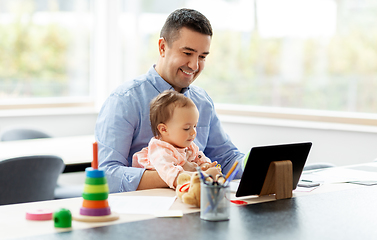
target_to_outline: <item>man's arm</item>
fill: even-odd
[[[138,187],[137,190],[141,190],[157,188],[165,188],[169,186],[161,179],[161,178],[157,172],[158,171],[152,170],[145,170],[143,174]]]
[[[109,187],[110,193],[119,192],[135,191],[137,189],[145,170],[140,168],[132,168],[132,159],[129,159],[130,151],[134,137],[133,135],[135,130],[134,126],[139,122],[137,118],[139,115],[133,106],[133,102],[128,98],[126,99],[118,94],[112,94],[105,102],[101,109],[97,119],[95,134],[96,134],[96,140],[98,143],[98,149],[99,167],[105,168],[105,171]],[[125,116],[129,117],[126,119],[123,117]]]

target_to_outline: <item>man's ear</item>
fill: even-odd
[[[159,132],[161,135],[161,136],[165,136],[168,135],[168,131],[167,126],[163,123],[159,123],[161,124],[158,124],[157,128]]]
[[[159,53],[161,57],[164,57],[165,56],[165,52],[166,50],[167,44],[164,38],[160,38],[158,42],[159,48]]]

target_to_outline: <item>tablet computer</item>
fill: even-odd
[[[293,184],[293,189],[296,188],[310,150],[312,145],[311,141],[310,142],[296,143],[266,146],[260,146],[251,148],[236,194],[236,197],[255,195],[259,195],[264,183],[270,163],[276,161],[290,160],[292,162]]]

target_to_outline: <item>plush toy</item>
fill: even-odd
[[[178,176],[177,183],[176,193],[178,198],[184,203],[191,205],[196,205],[194,206],[200,207],[200,183],[199,174],[196,172],[191,175],[184,172]]]

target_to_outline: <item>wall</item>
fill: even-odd
[[[222,115],[221,119],[225,130],[229,135],[234,143],[241,151],[246,152],[250,150],[250,147],[260,145],[270,145],[282,143],[309,141],[313,143],[307,162],[311,163],[318,162],[329,162],[340,166],[368,162],[372,161],[377,158],[377,150],[376,146],[377,140],[377,133],[375,128],[334,124],[319,123],[263,119],[257,119],[245,118],[241,119]]]
[[[22,110],[12,111],[0,111],[0,132],[1,132],[9,128],[18,127],[23,127],[39,129],[49,134],[54,137],[59,137],[94,134],[95,123],[97,115],[93,109],[82,108],[84,109],[54,109],[32,110],[20,111]]]
[[[306,141],[310,141],[314,144],[308,159],[309,163],[320,162],[330,162],[339,166],[373,161],[377,156],[377,130],[374,128],[318,123],[252,118],[245,118],[229,116],[220,116],[224,128],[235,144],[241,151],[245,152],[249,151],[251,146],[264,145]],[[36,128],[43,130],[55,137],[82,135],[94,134],[94,128],[97,115],[94,110],[86,109],[81,109],[74,112],[70,112],[63,110],[55,111],[33,112],[18,114],[0,113],[0,131],[12,126],[24,126]]]

